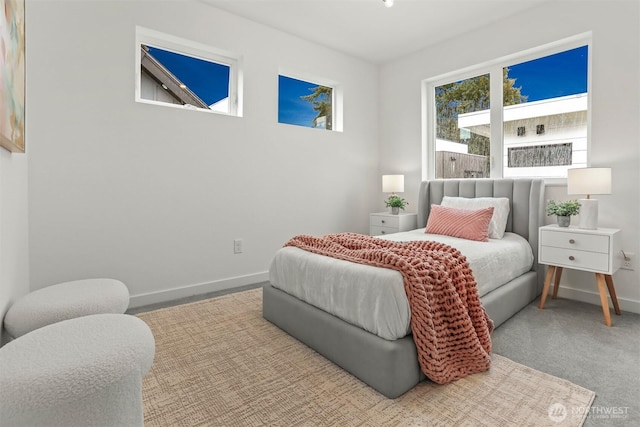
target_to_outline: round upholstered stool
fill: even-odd
[[[22,297],[11,306],[5,315],[4,324],[6,330],[11,337],[16,338],[34,330],[53,323],[78,317],[95,314],[112,313],[123,314],[129,306],[129,293],[125,284],[118,280],[103,278],[72,281],[49,286],[30,293]]]
[[[58,322],[41,328],[8,343],[0,349],[0,425],[5,426],[143,426],[142,379],[152,365],[155,353],[155,343],[153,335],[146,323],[137,317],[123,314],[97,314]]]

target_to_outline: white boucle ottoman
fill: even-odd
[[[0,349],[0,426],[143,426],[142,379],[152,365],[155,353],[155,342],[152,332],[145,322],[136,317],[123,314],[98,314],[62,321],[43,327],[10,342]]]
[[[60,321],[93,314],[114,313],[123,314],[129,306],[129,295],[128,288],[121,281],[105,278],[98,278],[66,282],[46,287],[32,292],[22,297],[11,306],[5,315],[4,322],[5,329],[11,337],[16,338],[44,326]]]

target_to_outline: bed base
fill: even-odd
[[[263,317],[364,382],[385,396],[392,399],[399,397],[425,378],[419,367],[416,348],[411,335],[395,341],[386,340],[342,320],[324,311],[302,301],[268,284],[263,287]],[[536,273],[531,271],[482,297],[481,300],[496,327],[502,323],[536,298],[538,286]]]
[[[411,335],[395,341],[386,340],[342,320],[324,311],[302,301],[270,285],[263,287],[263,317],[381,393],[390,398],[398,397],[413,387],[425,377],[419,368],[416,348]]]
[[[418,367],[417,350],[410,335],[396,341],[389,341],[363,330],[267,284],[263,291],[263,317],[270,321],[389,398],[396,398],[415,386],[424,376]],[[453,179],[426,181],[421,183],[418,196],[418,228],[425,227],[432,204],[440,204],[444,196],[474,197],[508,197],[510,201],[510,211],[505,231],[516,233],[527,239],[531,247],[534,257],[532,270],[483,296],[481,300],[496,328],[531,302],[541,293],[544,277],[542,265],[538,265],[538,228],[543,224],[544,182],[540,179],[508,179]]]

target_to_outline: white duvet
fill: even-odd
[[[402,275],[395,270],[358,264],[311,253],[295,247],[284,247],[276,253],[269,270],[270,281],[273,286],[363,329],[389,340],[400,339],[410,333],[410,310],[404,290]],[[487,242],[479,242],[441,235],[425,234],[422,229],[382,236],[380,238],[393,241],[434,240],[457,248],[466,256],[477,283],[479,295],[482,296],[530,270],[534,261],[531,247],[525,239],[515,233],[505,233],[504,239],[491,239]]]

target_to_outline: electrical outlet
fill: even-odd
[[[243,240],[241,239],[235,239],[234,242],[234,254],[238,254],[243,252]]]
[[[621,255],[622,259],[622,263],[621,268],[624,269],[631,270],[635,270],[635,265],[636,261],[635,254],[633,253],[628,252],[624,252],[624,256],[622,253]]]

